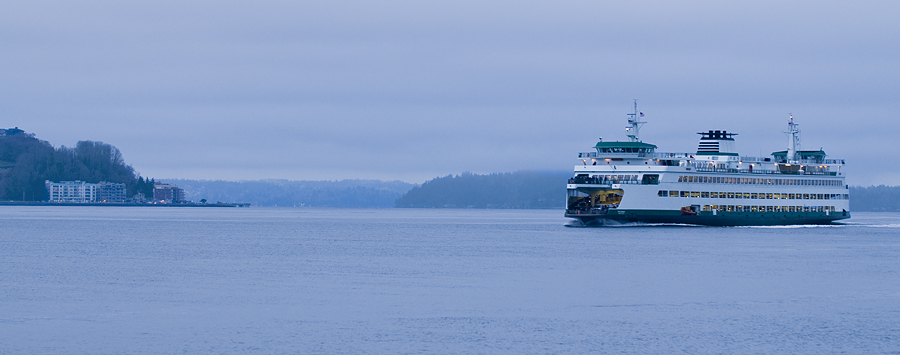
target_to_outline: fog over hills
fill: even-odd
[[[185,190],[186,199],[197,202],[205,198],[209,203],[222,202],[235,202],[250,203],[255,206],[335,207],[340,208],[372,208],[393,207],[396,200],[416,185],[400,181],[358,180],[307,181],[273,180],[239,181],[167,179],[163,182],[176,184]]]

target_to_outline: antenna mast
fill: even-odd
[[[789,131],[785,132],[788,136],[789,140],[788,145],[787,155],[786,157],[789,162],[794,163],[798,163],[800,160],[800,152],[801,148],[800,139],[800,131],[798,127],[800,125],[794,123],[792,114],[788,114],[790,115],[788,126],[789,126]]]
[[[626,131],[631,142],[640,142],[639,134],[639,130],[642,125],[647,122],[640,122],[640,117],[643,117],[643,113],[638,111],[637,104],[637,99],[634,99],[634,112],[630,114],[626,114],[629,116],[628,120],[629,126],[626,126]]]

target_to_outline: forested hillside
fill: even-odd
[[[877,186],[864,187],[850,186],[850,201],[851,211],[893,212],[900,212],[900,186],[890,186],[881,185]]]
[[[230,181],[192,180],[167,179],[164,182],[177,184],[185,190],[186,198],[195,202],[204,199],[209,203],[224,202],[244,202],[259,206],[287,206],[353,208],[376,208],[393,207],[396,200],[415,185],[400,181],[359,180],[325,181],[299,181],[277,180],[245,181],[236,182]]]
[[[0,200],[16,200],[37,201],[46,200],[45,180],[58,181],[80,180],[92,183],[105,181],[125,184],[129,198],[138,191],[152,197],[152,182],[136,177],[133,167],[126,165],[120,151],[112,145],[91,141],[80,141],[72,148],[62,146],[56,149],[49,143],[15,128],[0,131],[0,187]]]
[[[563,208],[565,201],[566,181],[571,174],[566,172],[544,172],[521,171],[509,173],[498,173],[486,175],[467,173],[436,178],[412,189],[397,201],[396,207],[443,208],[508,208],[517,209],[540,208]]]

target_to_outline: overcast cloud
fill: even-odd
[[[486,173],[527,169],[568,170],[577,162],[576,152],[589,150],[599,138],[624,141],[625,116],[636,97],[648,123],[641,131],[643,140],[659,145],[661,151],[695,151],[700,131],[722,129],[739,133],[737,145],[744,155],[766,154],[786,147],[785,127],[790,112],[801,125],[804,150],[822,148],[834,158],[847,158],[850,184],[900,184],[900,168],[885,158],[898,153],[900,74],[900,2],[753,1],[740,4],[719,1],[539,2],[507,1],[334,1],[236,2],[8,1],[0,4],[0,128],[17,126],[57,145],[73,146],[79,139],[113,143],[144,177],[239,180],[273,178],[300,180],[367,178],[421,182],[436,176],[465,172]]]

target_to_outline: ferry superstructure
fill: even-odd
[[[610,222],[678,223],[721,226],[754,225],[823,224],[849,217],[849,187],[845,184],[844,160],[830,158],[821,150],[800,150],[800,131],[791,114],[788,124],[788,145],[786,150],[774,152],[766,157],[741,156],[737,152],[734,133],[721,130],[701,132],[697,151],[693,153],[666,153],[656,151],[658,146],[640,141],[639,130],[644,123],[635,99],[634,112],[628,115],[627,141],[599,142],[594,146],[595,151],[579,153],[573,177],[568,180],[565,216],[577,219],[584,225],[604,224]]]

